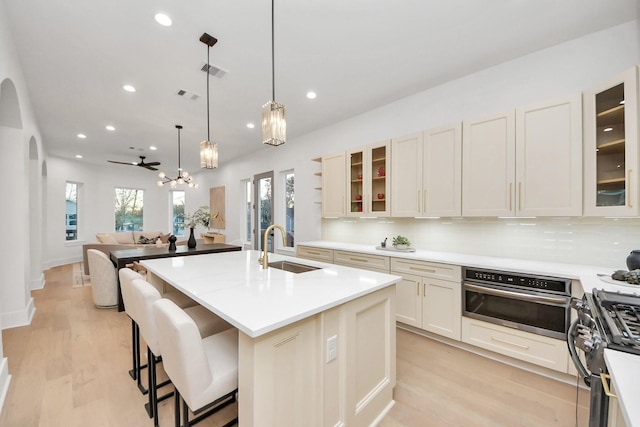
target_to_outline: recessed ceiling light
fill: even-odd
[[[605,132],[609,132],[613,130],[613,128],[611,127],[606,127],[608,128],[604,128],[603,131]]]
[[[255,125],[252,123],[247,123],[246,126],[247,128],[251,129],[255,128]]]
[[[314,91],[309,91],[308,93],[307,91],[306,97],[309,99],[315,99],[317,95]]]
[[[125,84],[127,85],[123,85],[123,89],[128,92],[132,92],[130,93],[136,92],[136,88],[131,85]]]
[[[115,131],[115,127],[111,125],[107,125],[105,128],[107,129],[105,130],[111,131]]]
[[[157,147],[153,146],[150,146],[149,149],[153,151],[157,150]]]
[[[165,14],[161,13],[157,13],[154,17],[157,23],[163,26],[167,27],[172,25],[172,21],[170,17]]]
[[[79,133],[78,132],[77,137],[81,139],[85,139],[88,137],[85,134]]]
[[[79,155],[75,155],[75,158],[79,159],[83,158],[83,156],[78,154]]]

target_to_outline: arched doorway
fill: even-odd
[[[41,209],[40,205],[42,200],[41,193],[41,186],[40,163],[38,147],[35,137],[32,136],[29,141],[29,197],[28,201],[29,205],[29,225],[27,229],[29,233],[29,252],[30,290],[42,288],[44,283],[42,264],[42,247],[43,239],[41,215]]]

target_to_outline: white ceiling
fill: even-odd
[[[198,39],[205,31],[220,40],[211,50],[211,63],[229,72],[222,79],[211,78],[211,138],[219,143],[221,165],[244,153],[261,149],[286,150],[287,144],[278,148],[262,147],[260,125],[261,106],[271,99],[270,0],[63,0],[0,0],[4,2],[31,99],[47,153],[66,158],[83,155],[82,161],[107,165],[106,160],[133,161],[142,153],[151,161],[162,161],[161,169],[171,173],[177,166],[176,124],[182,124],[182,167],[193,172],[198,168],[198,143],[206,137],[206,75],[199,69],[206,61],[207,47]],[[409,95],[479,70],[602,29],[636,19],[637,0],[322,0],[275,0],[276,101],[286,104],[288,140]],[[159,26],[153,18],[160,11],[172,17],[173,27]],[[201,96],[195,101],[175,95],[179,89]],[[125,93],[120,87],[127,82],[138,88],[136,94]],[[319,96],[313,102],[305,97],[307,90],[315,90]],[[116,126],[116,132],[105,131],[107,123]],[[77,133],[86,133],[87,140],[78,140]],[[257,124],[252,131],[246,127],[247,121]],[[148,146],[157,145],[158,151],[150,152]]]

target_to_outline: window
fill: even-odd
[[[172,205],[172,227],[171,225],[172,233],[176,236],[184,236],[185,233],[184,220],[185,191],[171,191]]]
[[[66,240],[69,241],[78,239],[77,231],[78,229],[78,183],[66,182],[66,216],[65,220]]]
[[[285,226],[287,247],[294,247],[294,208],[295,204],[294,199],[294,179],[295,175],[292,170],[284,173],[285,183]]]
[[[143,196],[144,190],[139,189],[115,188],[115,231],[143,231]]]
[[[245,192],[243,204],[244,220],[244,225],[242,234],[242,238],[243,242],[252,242],[252,209],[251,205],[252,201],[252,187],[251,180],[247,180],[243,182],[244,190]]]

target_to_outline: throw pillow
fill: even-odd
[[[103,234],[97,234],[96,236],[98,240],[100,243],[111,244],[118,244],[118,241],[110,234],[105,233]]]
[[[153,238],[149,238],[142,236],[141,235],[138,241],[138,244],[155,244],[157,239],[158,239],[157,237]]]

